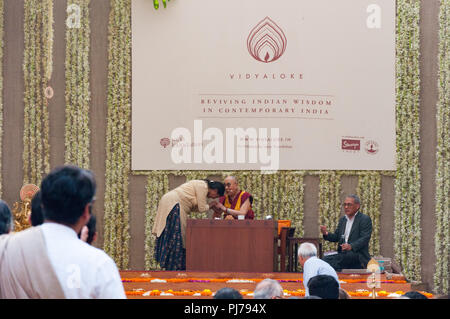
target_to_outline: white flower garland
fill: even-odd
[[[115,261],[119,269],[127,269],[129,260],[129,201],[128,190],[131,161],[130,146],[131,130],[131,0],[111,0],[109,27],[108,70],[108,92],[107,105],[108,109],[106,139],[105,209],[104,214],[105,225],[104,230],[104,249]]]
[[[369,248],[369,252],[371,256],[376,256],[380,254],[380,238],[379,230],[380,232],[381,198],[381,173],[374,171],[361,172],[358,181],[357,194],[361,200],[361,211],[371,217],[372,223],[372,233]]]
[[[436,207],[435,211],[436,217],[435,247],[436,265],[434,277],[434,292],[439,293],[448,294],[449,288],[449,263],[448,263],[450,247],[450,226],[449,224],[450,216],[449,212],[450,208],[450,136],[449,128],[450,124],[450,85],[449,87],[450,78],[450,1],[441,1],[439,19],[439,78],[438,83],[439,97],[436,116],[437,125],[436,176]]]
[[[419,36],[420,2],[412,0],[398,0],[397,5],[397,59],[396,63],[397,77],[396,85],[397,89],[396,113],[397,123],[397,171],[394,185],[395,189],[394,230],[394,246],[395,260],[399,262],[406,277],[411,280],[421,280],[421,193],[421,176],[419,159],[420,149],[420,125],[419,114],[420,80],[419,57],[420,53]]]
[[[158,205],[160,199],[165,193],[169,191],[168,174],[162,174],[157,172],[153,172],[148,176],[147,181],[147,187],[146,185],[147,192],[145,222],[145,269],[148,270],[159,270],[160,268],[153,257],[154,250],[156,237],[152,233],[152,229]]]
[[[304,181],[305,171],[295,171],[286,174],[286,182],[284,185],[284,189],[283,195],[286,198],[280,203],[285,203],[284,216],[285,219],[291,220],[292,225],[290,226],[295,227],[295,237],[303,237],[304,233],[304,227],[303,223],[304,215]]]
[[[76,25],[66,24],[66,49],[65,70],[66,86],[65,99],[66,105],[65,144],[65,164],[73,164],[83,168],[89,169],[89,152],[90,140],[89,117],[90,96],[89,81],[90,66],[89,61],[90,37],[89,12],[89,6],[90,0],[69,0],[67,4],[68,7],[75,5],[80,9],[80,24]]]
[[[47,98],[44,93],[48,86],[48,82],[51,77],[52,71],[53,25],[53,0],[39,1],[25,0],[24,5],[24,32],[25,36],[24,45],[24,62],[23,66],[25,87],[24,98],[25,107],[24,112],[24,129],[23,140],[24,144],[23,157],[24,184],[31,183],[39,185],[43,175],[50,171],[49,120],[47,105]]]
[[[341,181],[342,171],[323,171],[317,173],[319,176],[319,195],[318,199],[319,211],[319,225],[325,225],[329,231],[333,231],[337,228],[341,210],[340,194],[341,192]],[[336,250],[336,244],[331,242],[325,241],[323,244],[323,251]]]

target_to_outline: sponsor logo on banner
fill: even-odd
[[[183,136],[181,136],[177,139],[172,139],[165,137],[160,139],[160,144],[165,150],[168,146],[173,147],[183,142],[184,140]],[[193,146],[192,144],[191,146]]]
[[[366,153],[370,154],[371,155],[375,155],[379,150],[379,146],[377,142],[372,140],[370,140],[365,143],[365,149]]]
[[[360,150],[360,140],[350,139],[342,139],[342,140],[341,146],[342,150],[356,151],[358,151]]]
[[[162,138],[160,141],[160,145],[164,147],[165,148],[171,144],[171,140],[168,138]]]
[[[287,43],[287,39],[282,29],[272,20],[268,17],[266,17],[258,23],[251,31],[247,39],[247,47],[250,54],[255,60],[265,63],[273,62],[279,59],[285,51]]]
[[[279,128],[226,128],[225,130],[215,127],[210,127],[203,130],[203,120],[194,120],[194,127],[193,131],[185,127],[179,127],[172,130],[171,137],[172,145],[171,154],[171,158],[174,164],[187,163],[207,164],[216,163],[244,163],[261,164],[260,169],[266,173],[271,173],[276,172],[279,168],[279,162],[280,142],[290,142],[291,139],[280,137],[279,132]],[[164,142],[168,146],[166,138],[163,138]]]

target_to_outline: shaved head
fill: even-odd
[[[238,181],[237,178],[234,176],[231,175],[227,176],[224,180],[225,183],[227,180],[230,181],[234,181],[237,185]]]

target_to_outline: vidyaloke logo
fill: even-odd
[[[273,20],[268,17],[266,17],[258,23],[251,31],[247,39],[247,45],[248,51],[252,57],[258,61],[265,63],[273,62],[279,59],[285,52],[287,44],[287,39],[283,31]]]

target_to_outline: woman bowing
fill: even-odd
[[[207,198],[216,198],[223,196],[225,189],[224,185],[220,182],[208,180],[193,180],[185,183],[163,195],[159,203],[152,232],[157,237],[155,249],[155,258],[162,268],[166,270],[186,270],[186,256],[185,243],[186,223],[188,214],[195,211],[202,212],[206,212],[213,204],[207,204]]]

